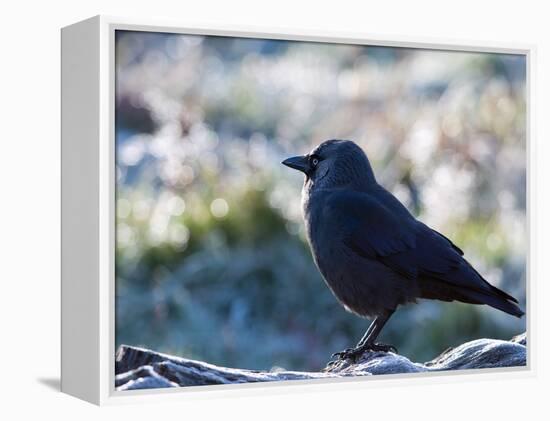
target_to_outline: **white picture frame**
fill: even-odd
[[[282,32],[274,28],[258,29],[227,25],[199,27],[170,22],[98,16],[63,28],[61,32],[62,56],[62,317],[62,367],[61,388],[63,392],[99,405],[143,401],[177,400],[189,398],[263,393],[267,392],[288,393],[350,387],[378,387],[382,381],[386,385],[419,382],[441,382],[443,375],[446,381],[472,381],[472,377],[509,379],[535,375],[536,361],[533,350],[537,348],[532,326],[534,283],[531,277],[532,249],[527,252],[527,329],[529,333],[528,366],[511,369],[396,375],[378,377],[297,381],[116,392],[114,388],[114,284],[115,176],[114,137],[114,34],[116,30],[129,30],[325,42],[338,43],[517,54],[525,55],[527,66],[527,136],[526,143],[528,160],[527,189],[528,229],[532,218],[532,200],[533,148],[531,142],[532,112],[530,108],[533,89],[533,59],[536,47],[529,45],[505,45],[481,42],[467,44],[451,40],[386,38],[373,35],[303,31]]]

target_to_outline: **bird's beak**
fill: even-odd
[[[309,167],[308,159],[307,156],[296,156],[287,159],[282,162],[282,164],[289,167],[305,173],[308,171]]]

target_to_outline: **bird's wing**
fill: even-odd
[[[447,301],[457,300],[476,304],[485,303],[513,315],[520,317],[524,312],[515,304],[518,300],[488,283],[462,256],[462,251],[443,235],[425,225],[395,206],[395,200],[390,202],[391,210],[385,205],[387,198],[356,192],[335,193],[327,200],[325,208],[329,217],[328,221],[338,225],[342,241],[352,252],[364,258],[377,260],[406,279],[419,280],[422,297],[441,299]]]
[[[365,193],[355,192],[339,192],[331,195],[326,204],[325,209],[329,220],[336,221],[340,228],[341,239],[351,251],[364,258],[380,260],[390,268],[408,278],[416,278],[418,270],[412,259],[407,259],[407,253],[416,248],[416,234],[413,224],[414,220],[403,220],[395,215],[374,196]]]
[[[447,238],[411,217],[405,217],[390,210],[377,196],[359,192],[339,192],[331,196],[327,203],[326,210],[342,228],[342,239],[346,246],[355,253],[362,257],[378,260],[396,272],[409,279],[415,279],[420,274],[425,274],[436,277],[443,277],[461,264],[461,250],[457,247]]]

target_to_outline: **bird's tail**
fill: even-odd
[[[484,302],[493,307],[501,310],[511,315],[513,315],[519,318],[526,314],[518,307],[518,300],[509,294],[487,282],[481,275],[481,274],[470,265],[469,265],[484,283],[485,287],[488,287],[490,291],[489,295],[494,298]]]
[[[467,293],[473,298],[478,298],[481,303],[485,304],[519,318],[526,314],[521,310],[517,304],[517,300],[498,288],[491,286],[493,294],[480,293],[476,291],[472,291]]]
[[[448,283],[440,280],[431,280],[425,279],[421,287],[423,298],[437,299],[447,301],[459,301],[472,304],[486,304],[492,307],[519,318],[526,314],[517,306],[518,301],[513,297],[505,292],[485,282],[487,289],[475,288],[471,288]]]

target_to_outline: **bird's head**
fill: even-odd
[[[357,186],[370,184],[376,182],[373,172],[368,159],[363,150],[356,144],[352,141],[346,140],[327,140],[316,147],[309,153],[305,155],[292,157],[283,161],[282,164],[304,173],[306,177],[306,183],[316,188],[331,188],[346,185]]]

